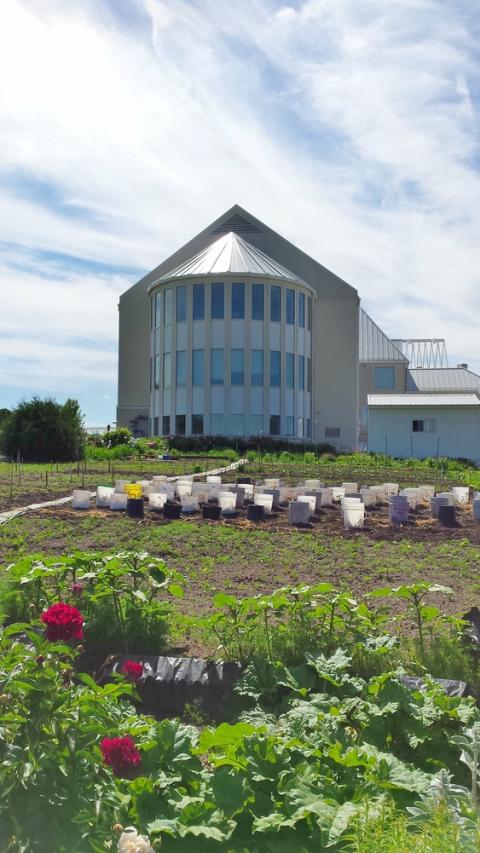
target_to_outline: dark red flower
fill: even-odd
[[[77,582],[72,584],[71,591],[74,595],[78,596],[82,593],[84,588],[83,584]]]
[[[142,677],[143,671],[143,664],[136,662],[132,660],[128,660],[124,662],[121,668],[122,674],[129,680],[133,682],[138,681]]]
[[[68,604],[62,602],[58,602],[50,607],[42,613],[41,620],[46,626],[46,638],[50,641],[68,641],[72,639],[82,640],[83,636],[82,628],[84,621],[82,614],[74,607]]]
[[[100,746],[104,762],[107,766],[111,767],[115,775],[121,777],[129,777],[141,763],[141,754],[135,745],[135,743],[129,735],[123,737],[105,738],[102,740]]]

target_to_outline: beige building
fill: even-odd
[[[236,205],[121,295],[119,306],[119,378],[117,424],[130,426],[139,434],[182,434],[271,435],[299,440],[328,441],[340,448],[350,448],[357,443],[358,393],[359,298],[356,290],[242,208]]]

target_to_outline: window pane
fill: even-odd
[[[231,349],[231,385],[244,385],[244,349]]]
[[[251,352],[251,386],[263,386],[264,382],[264,351],[260,349],[253,349]]]
[[[164,324],[168,325],[172,323],[172,314],[173,294],[172,289],[166,289],[164,295]]]
[[[244,435],[244,414],[231,414],[229,420],[230,426],[228,431],[229,435]]]
[[[299,327],[305,327],[305,295],[300,292],[299,297],[298,311],[299,317]]]
[[[177,351],[176,356],[176,385],[181,387],[186,385],[186,351]]]
[[[312,330],[312,298],[308,297],[308,326],[308,330]]]
[[[294,354],[286,352],[286,384],[287,388],[294,388]]]
[[[375,389],[395,389],[395,367],[375,367],[374,375]]]
[[[422,420],[413,420],[412,425],[412,431],[415,432],[423,432],[424,430],[424,421]]]
[[[211,319],[224,319],[224,283],[212,283],[211,288]]]
[[[271,286],[270,291],[270,321],[281,322],[281,288],[277,286]]]
[[[203,386],[204,382],[204,350],[202,349],[192,350],[192,385],[197,386]]]
[[[260,284],[252,284],[252,320],[264,320],[264,285]]]
[[[287,416],[285,419],[285,434],[288,436],[293,436],[294,434],[294,417],[292,416]]]
[[[311,390],[311,359],[307,357],[307,391],[310,392]]]
[[[299,369],[299,389],[304,391],[305,385],[305,359],[303,355],[298,355]]]
[[[211,385],[224,385],[224,349],[211,349]]]
[[[193,289],[193,320],[203,320],[205,315],[205,289],[203,284],[194,284]]]
[[[154,361],[154,388],[157,389],[160,387],[160,355],[156,355]]]
[[[187,304],[187,291],[185,286],[181,286],[176,288],[176,322],[186,322]]]
[[[167,388],[171,387],[171,353],[164,353],[163,360],[163,387]]]
[[[280,435],[280,415],[270,415],[270,435],[274,436],[275,435]]]
[[[153,418],[153,434],[154,436],[158,436],[159,432],[159,417],[157,416]]]
[[[171,416],[167,415],[162,417],[162,434],[165,435],[169,435],[170,433],[170,417]]]
[[[263,431],[263,415],[250,415],[249,421],[250,425],[249,431],[251,435],[255,435],[256,436],[260,435]]]
[[[160,326],[161,316],[161,301],[162,294],[161,292],[157,292],[154,297],[154,323],[157,328]]]
[[[245,285],[242,283],[232,283],[232,319],[244,319],[245,315]]]
[[[270,351],[270,386],[275,387],[279,387],[281,383],[281,360],[280,362],[281,355],[280,351]]]
[[[223,414],[211,413],[211,429],[210,431],[212,435],[223,435]]]
[[[304,437],[304,418],[300,416],[297,420],[297,437]]]
[[[186,417],[183,413],[183,415],[176,415],[175,420],[175,435],[185,435],[186,421]]]
[[[286,320],[287,324],[295,324],[295,291],[291,289],[287,289],[286,294]]]
[[[204,418],[203,414],[192,414],[192,434],[199,435],[203,435],[203,428]]]
[[[306,424],[306,436],[307,438],[311,438],[311,419],[307,419]]]

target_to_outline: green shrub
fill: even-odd
[[[30,401],[21,401],[6,420],[0,436],[0,447],[8,458],[15,460],[19,458],[27,462],[71,461],[83,458],[85,441],[82,415],[77,400],[68,399],[63,405],[51,399],[42,399],[35,397]]]
[[[127,445],[131,443],[132,439],[132,433],[127,427],[118,427],[117,429],[104,433],[103,438],[104,447],[115,447],[118,445]]]

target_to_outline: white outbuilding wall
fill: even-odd
[[[467,458],[475,462],[480,462],[480,399],[475,395],[416,395],[418,400],[412,400],[412,395],[393,395],[383,398],[378,395],[369,395],[368,416],[368,451],[384,453],[386,449],[389,455],[401,458],[413,457],[418,458],[433,457],[437,455],[458,458]]]

